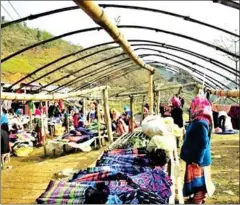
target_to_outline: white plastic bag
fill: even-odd
[[[152,137],[156,135],[161,135],[159,136],[168,135],[170,134],[167,130],[165,124],[163,120],[160,116],[154,116],[150,115],[145,118],[142,123],[142,129],[144,133],[145,134],[150,137]]]
[[[153,136],[150,141],[147,147],[148,152],[149,151],[151,151],[155,148],[157,148],[165,150],[168,156],[170,156],[174,149],[176,145],[176,141],[174,136],[163,136],[155,135],[157,136]]]

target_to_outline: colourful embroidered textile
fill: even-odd
[[[46,190],[36,201],[41,204],[57,204],[55,203],[62,204],[80,204],[84,203],[86,190],[88,189],[90,185],[89,184],[85,184],[70,182],[72,183],[60,181],[50,181],[50,182]]]
[[[117,154],[121,155],[136,154],[146,154],[146,148],[137,148],[133,149],[131,148],[128,148],[124,149],[115,149],[111,151],[105,151],[105,153],[110,154]]]
[[[174,97],[171,98],[171,102],[173,107],[181,107],[181,102],[179,98],[174,96]]]
[[[118,196],[119,198],[123,203],[124,204],[166,204],[164,200],[163,202],[162,200],[156,193],[139,189],[126,193],[123,193]]]
[[[74,175],[72,181],[75,181],[83,176],[87,174],[101,172],[105,171],[114,172],[116,173],[119,172],[126,174],[129,176],[135,175],[144,172],[148,172],[152,171],[152,169],[148,167],[135,166],[129,165],[124,165],[114,164],[110,166],[100,166],[96,167],[88,168],[84,170],[79,171],[78,173]]]
[[[112,156],[107,155],[109,156],[104,156],[99,160],[97,162],[97,166],[109,165],[116,164],[126,164],[142,166],[151,166],[151,160],[148,158],[138,157],[130,155],[119,155],[115,156],[111,155]]]
[[[86,174],[75,180],[76,182],[91,181],[103,181],[112,180],[116,180],[120,177],[122,179],[126,178],[126,175],[124,178],[123,174],[118,173],[114,171],[103,171],[101,172]]]
[[[189,164],[187,165],[186,166],[185,178],[184,182],[185,181],[183,189],[183,195],[185,196],[189,196],[194,193],[198,191],[199,190],[205,189],[205,188],[204,169],[202,167],[194,165]]]
[[[155,193],[158,194],[159,197],[163,203],[167,203],[170,196],[171,196],[171,192],[170,188],[172,184],[172,182],[170,178],[163,170],[159,169],[155,169],[153,170],[154,171],[141,173],[135,176],[130,177],[134,183],[136,183],[141,188],[144,190],[150,191]]]

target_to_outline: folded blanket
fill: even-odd
[[[36,200],[37,203],[41,204],[45,203],[46,204],[57,204],[55,203],[62,204],[83,204],[85,199],[85,194],[86,190],[92,185],[87,184],[83,184],[71,182],[71,183],[60,181],[50,181],[50,182],[45,192],[38,198]],[[94,185],[93,183],[92,186]]]
[[[148,166],[148,167],[152,165],[152,161],[148,158],[141,157],[129,155],[109,155],[105,156],[103,155],[101,159],[97,161],[96,165],[99,166],[107,165],[120,164],[124,165],[125,164],[141,166]]]
[[[75,181],[85,175],[88,174],[94,173],[107,171],[111,172],[115,172],[115,173],[119,172],[125,174],[129,176],[135,175],[144,172],[149,172],[153,170],[149,167],[145,167],[129,165],[124,165],[114,164],[110,166],[100,166],[96,167],[88,168],[84,170],[80,170],[78,173],[74,174],[74,175],[71,181]]]
[[[144,154],[146,153],[146,149],[142,149],[138,148],[140,149],[134,148],[136,149],[129,148],[127,149],[116,149],[109,151],[105,151],[105,153],[112,154],[117,154],[121,155],[130,154]]]
[[[90,139],[90,136],[86,135],[81,135],[83,136],[69,136],[64,138],[70,141],[68,142],[74,142],[79,143],[84,142]]]
[[[170,188],[172,184],[172,182],[169,176],[167,176],[166,172],[160,169],[154,169],[153,171],[141,173],[135,176],[132,176],[129,178],[141,188],[144,190],[147,190],[156,193],[159,197],[159,198],[162,202],[163,203],[168,203],[168,200],[172,193]]]

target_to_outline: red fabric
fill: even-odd
[[[186,182],[189,183],[193,181],[194,179],[203,177],[204,175],[204,171],[202,167],[194,165],[188,165],[187,168]]]
[[[59,100],[58,103],[60,111],[62,111],[64,108],[63,100]]]
[[[34,115],[36,116],[40,116],[41,114],[40,108],[39,110],[38,107],[35,111]]]
[[[77,182],[92,181],[97,181],[102,180],[111,175],[112,173],[109,171],[104,171],[102,172],[87,174],[76,180]]]
[[[73,123],[75,128],[79,127],[78,126],[78,120],[79,118],[77,114],[74,114],[73,117]]]
[[[195,204],[202,204],[203,200],[207,199],[206,198],[206,191],[202,190],[204,191],[199,191],[194,194],[193,201]]]

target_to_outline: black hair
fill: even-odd
[[[7,114],[7,110],[4,108],[2,108],[2,112],[5,114]]]
[[[143,106],[146,107],[149,111],[149,104],[147,103]]]
[[[170,160],[166,153],[166,151],[162,149],[160,149],[156,148],[152,150],[149,154],[153,161],[153,166],[162,166],[166,165],[169,161]]]
[[[110,193],[109,188],[104,184],[106,183],[97,183],[96,186],[96,188],[89,187],[86,191],[85,194],[85,200],[84,204],[105,204],[107,202],[109,193]]]

